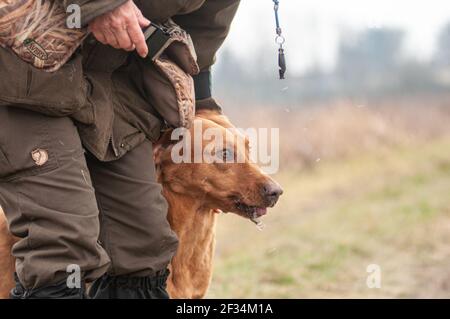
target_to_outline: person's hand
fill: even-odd
[[[89,24],[89,29],[97,40],[103,44],[110,45],[115,48],[130,51],[136,50],[141,57],[145,57],[148,53],[148,49],[142,29],[150,24],[150,21],[144,17],[132,0],[128,0],[128,1],[115,9],[114,10],[97,17]]]

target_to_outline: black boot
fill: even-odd
[[[105,274],[94,282],[89,291],[90,298],[95,299],[169,299],[169,296],[166,290],[166,283],[169,272],[168,270],[162,272],[156,276],[148,277],[116,276],[112,276]]]
[[[66,280],[54,285],[39,288],[35,289],[25,289],[18,279],[17,275],[15,275],[16,287],[11,290],[10,295],[10,299],[86,299],[85,286],[83,281],[80,288],[68,288]]]

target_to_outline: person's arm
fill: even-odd
[[[196,89],[197,109],[214,109],[222,111],[212,97],[211,90],[211,78],[210,71],[211,67],[214,63],[216,53],[223,43],[229,32],[231,24],[239,5],[240,0],[206,0],[202,6],[197,10],[191,13],[174,17],[174,21],[187,31],[191,35],[197,53],[199,66],[201,70],[200,74],[194,77]]]
[[[185,14],[196,10],[202,6],[205,0],[134,0],[135,3],[142,12],[144,13],[145,17],[156,23],[161,23],[172,17],[176,15]]]
[[[88,26],[89,30],[97,40],[103,44],[112,46],[117,49],[122,49],[128,51],[136,50],[140,56],[145,57],[148,53],[148,49],[142,29],[150,24],[150,21],[144,17],[139,9],[132,0],[64,0],[64,4],[66,9],[71,5],[78,5],[81,10],[81,21],[83,27]]]

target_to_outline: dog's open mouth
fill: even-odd
[[[235,200],[237,210],[243,215],[243,216],[248,218],[258,226],[262,227],[262,224],[261,217],[267,214],[267,207],[263,207],[255,206],[248,205],[239,200],[237,200],[236,202]]]

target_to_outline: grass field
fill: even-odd
[[[276,208],[272,209],[265,219],[266,228],[259,232],[252,223],[233,215],[224,215],[220,217],[217,229],[217,247],[213,280],[208,297],[237,298],[299,298],[322,297],[326,298],[347,297],[363,298],[372,297],[450,297],[450,139],[448,135],[394,147],[374,149],[339,160],[320,160],[307,169],[285,168],[276,178],[283,185],[285,192]],[[365,269],[370,263],[381,266],[381,289],[369,289],[366,284],[368,274]]]

